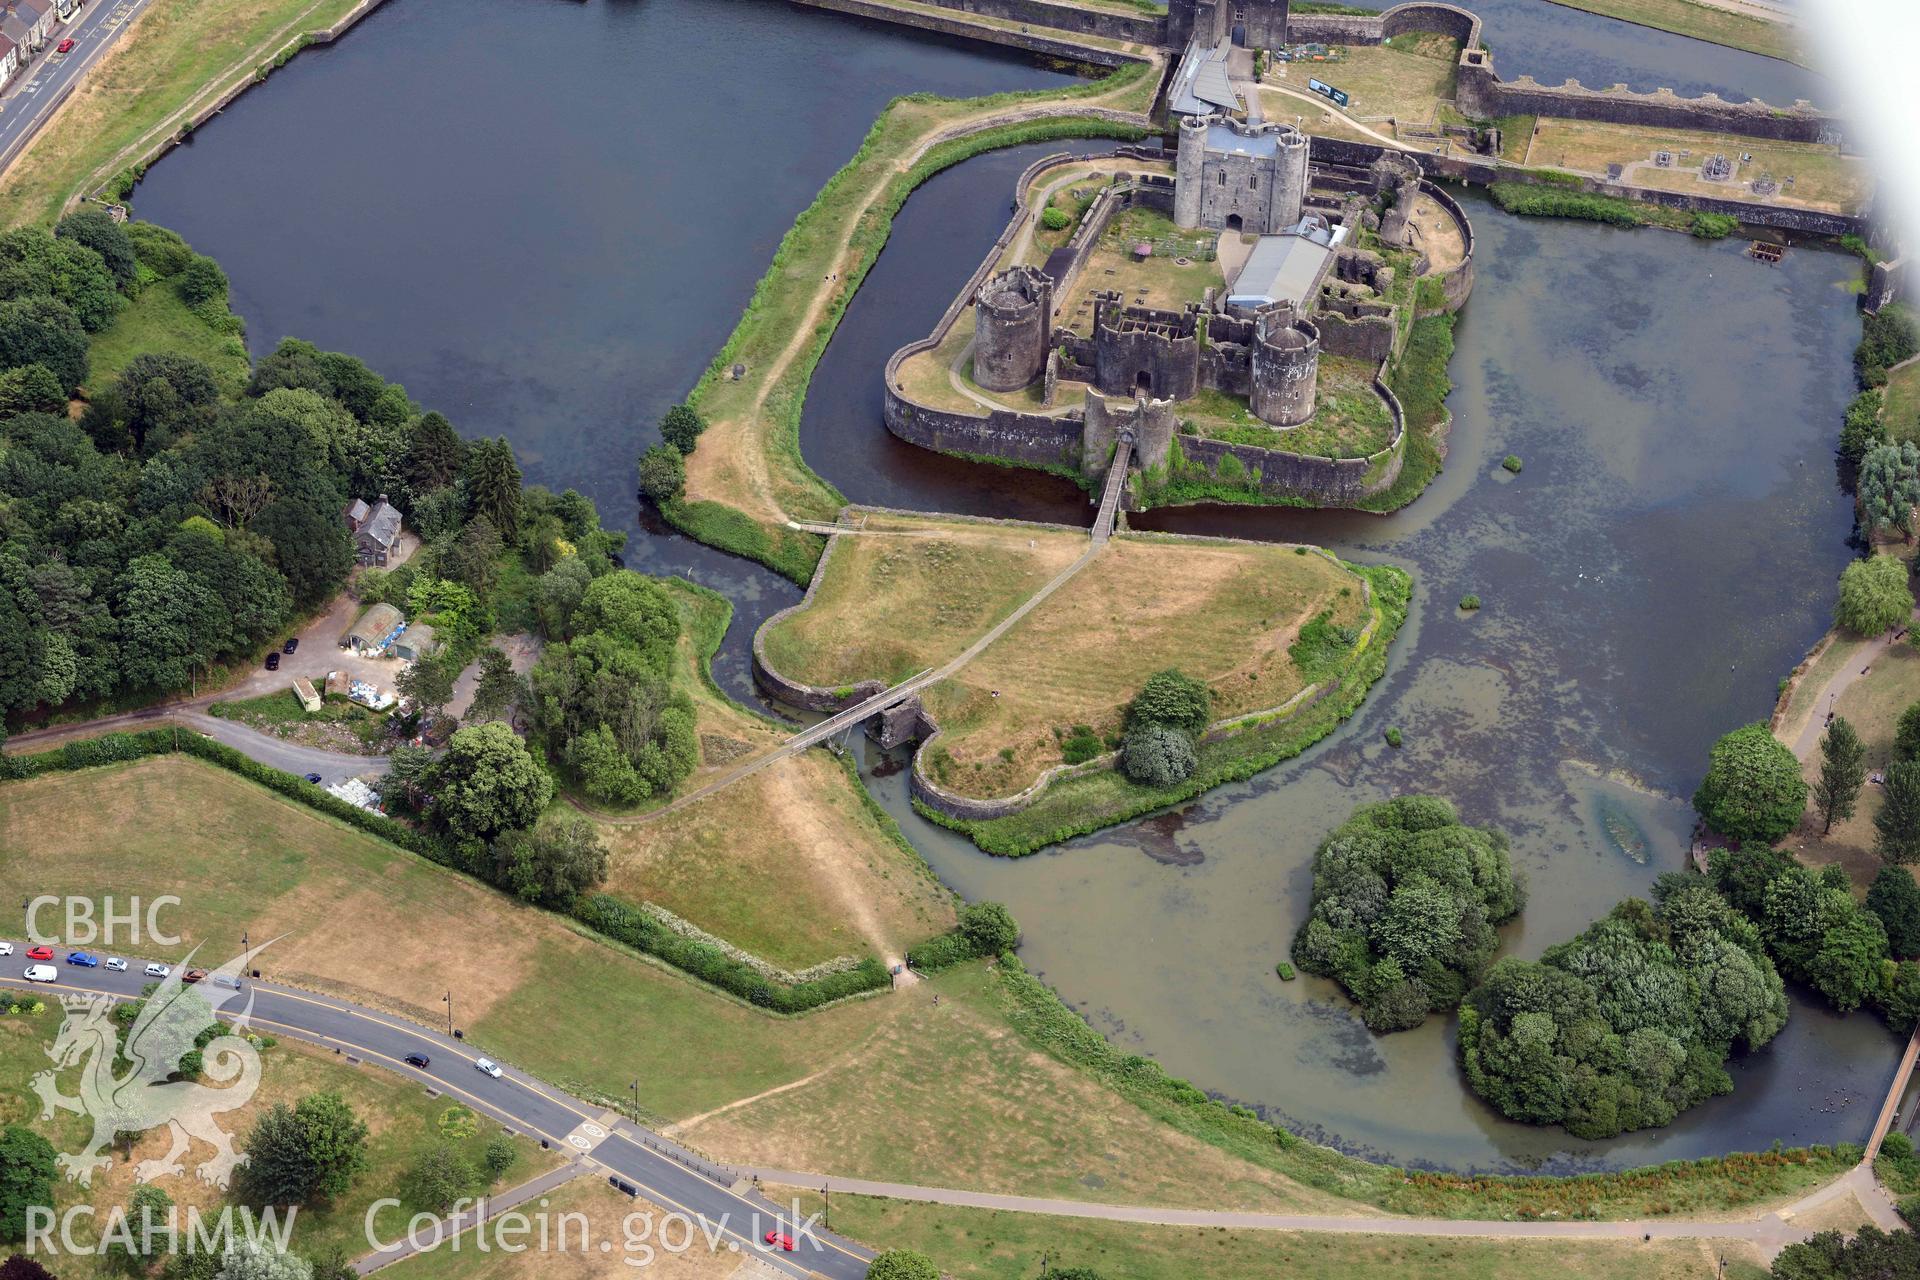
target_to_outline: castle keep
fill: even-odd
[[[1180,120],[1174,219],[1177,226],[1276,234],[1300,221],[1308,180],[1308,138],[1296,127],[1285,124],[1250,125],[1220,116],[1186,116]]]

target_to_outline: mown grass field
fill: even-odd
[[[249,76],[308,31],[330,25],[351,10],[357,0],[155,0],[78,87],[60,112],[0,178],[0,223],[54,222],[66,201],[83,194],[134,162],[132,153],[173,132],[196,105],[212,100],[224,87]]]
[[[1906,643],[1894,645],[1873,661],[1869,673],[1850,684],[1832,705],[1835,714],[1848,720],[1862,739],[1869,773],[1883,773],[1893,757],[1893,739],[1898,718],[1906,708],[1920,702],[1920,650]],[[1837,862],[1846,867],[1862,892],[1884,864],[1875,851],[1877,832],[1873,820],[1885,801],[1882,788],[1869,782],[1860,792],[1855,815],[1823,835],[1819,819],[1811,808],[1796,831],[1788,837],[1788,846],[1811,864]],[[1810,783],[1818,779],[1821,757],[1817,746],[1803,764],[1803,773]],[[1811,714],[1824,719],[1827,708],[1824,697],[1811,708]],[[1810,689],[1817,689],[1826,681],[1824,675],[1806,681]],[[1847,650],[1844,641],[1833,647]]]
[[[1090,1267],[1108,1280],[1190,1280],[1198,1276],[1231,1276],[1238,1280],[1599,1280],[1688,1280],[1719,1275],[1726,1280],[1764,1280],[1768,1273],[1750,1246],[1703,1242],[1556,1242],[1489,1239],[1454,1239],[1189,1228],[1107,1222],[928,1205],[839,1194],[832,1199],[833,1228],[877,1247],[913,1248],[924,1253],[956,1280],[1026,1280],[1040,1275],[1043,1253],[1051,1269]],[[820,1197],[802,1195],[802,1203],[814,1211]]]
[[[1807,58],[1805,39],[1793,27],[1691,0],[1554,0],[1566,6],[1771,57],[1804,63]]]
[[[256,1117],[278,1102],[291,1106],[307,1094],[324,1091],[341,1093],[369,1131],[368,1166],[345,1195],[325,1207],[298,1210],[291,1247],[308,1256],[323,1256],[336,1248],[349,1260],[367,1252],[361,1227],[368,1208],[378,1198],[399,1194],[405,1173],[430,1149],[444,1141],[475,1162],[488,1137],[501,1131],[496,1123],[467,1110],[455,1098],[429,1096],[424,1088],[369,1065],[353,1066],[335,1055],[283,1039],[261,1054],[262,1084],[250,1102],[218,1116],[240,1152]],[[44,1014],[0,1016],[0,1121],[23,1124],[45,1136],[59,1152],[80,1152],[89,1140],[91,1120],[65,1112],[42,1121],[40,1103],[28,1084],[32,1075],[50,1065],[43,1050],[57,1032],[62,1012],[56,1003]],[[165,1155],[170,1140],[166,1127],[147,1132],[86,1189],[61,1178],[55,1185],[55,1210],[88,1203],[100,1214],[124,1204],[133,1187],[134,1164]],[[204,1215],[219,1212],[224,1193],[194,1177],[194,1169],[213,1152],[197,1142],[182,1159],[187,1172],[156,1182],[183,1209],[196,1205]],[[522,1181],[558,1164],[558,1157],[525,1138],[514,1139],[520,1156],[499,1186]],[[66,1280],[122,1274],[103,1258],[63,1255],[54,1269]],[[471,1119],[470,1135],[450,1139],[440,1126],[450,1107]],[[63,1092],[74,1093],[79,1070],[73,1068],[58,1078]],[[83,1223],[75,1235],[90,1239],[92,1229]]]
[[[127,305],[109,327],[90,339],[90,368],[87,386],[96,389],[112,384],[135,356],[145,353],[168,352],[191,356],[206,362],[227,395],[237,394],[248,378],[251,366],[241,338],[217,332],[183,303],[169,282],[156,280]]]
[[[457,1022],[483,1047],[535,1072],[623,1099],[637,1076],[640,1105],[662,1115],[689,1114],[804,1074],[867,1017],[859,1004],[788,1022],[760,1014],[664,969],[578,933],[560,918],[519,905],[499,892],[345,827],[244,780],[182,755],[8,784],[0,811],[0,875],[42,893],[100,898],[178,894],[183,904],[165,920],[184,939],[179,946],[142,948],[176,961],[197,944],[222,957],[236,951],[243,929],[255,940],[280,936],[259,963],[270,977],[335,993],[433,1025],[445,1025],[444,991],[452,991]]]
[[[1087,546],[1084,532],[870,513],[863,518],[863,533],[841,537],[811,605],[789,615],[765,631],[764,645],[768,664],[790,679],[832,688],[874,678],[890,685],[956,656],[1080,555]]]
[[[959,674],[929,691],[925,703],[943,731],[929,766],[937,780],[972,795],[1009,794],[1062,760],[1061,739],[1082,723],[1101,736],[1118,733],[1124,706],[1151,674],[1175,667],[1213,687],[1216,719],[1279,706],[1309,683],[1288,650],[1302,628],[1325,610],[1336,625],[1361,626],[1366,608],[1361,582],[1343,567],[1318,554],[1297,555],[1288,547],[1116,538],[1098,558]]]
[[[1882,415],[1890,437],[1895,440],[1920,440],[1920,360],[1910,360],[1890,370],[1884,392]]]
[[[929,766],[937,780],[971,795],[1008,795],[1063,760],[1061,741],[1082,723],[1101,736],[1118,732],[1123,706],[1151,673],[1174,666],[1213,684],[1218,718],[1281,705],[1307,684],[1288,651],[1300,629],[1325,610],[1334,624],[1359,626],[1366,610],[1360,579],[1325,557],[1288,548],[1119,537],[1103,554],[953,678],[927,691],[926,704],[943,729]],[[767,635],[767,657],[777,671],[808,683],[836,686],[862,679],[895,680],[938,665],[962,650],[1085,549],[1083,535],[1029,528],[889,517],[892,535],[843,537],[811,606],[786,619]]]

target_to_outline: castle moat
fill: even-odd
[[[1387,675],[1354,720],[1300,759],[1182,809],[1016,862],[994,860],[911,814],[897,763],[868,755],[869,783],[951,887],[1008,902],[1027,930],[1022,958],[1118,1043],[1309,1134],[1401,1161],[1477,1167],[1607,1165],[1864,1136],[1896,1046],[1874,1018],[1836,1019],[1803,1000],[1774,1044],[1734,1069],[1736,1090],[1657,1132],[1592,1145],[1502,1121],[1461,1086],[1445,1018],[1391,1038],[1372,1037],[1331,984],[1273,977],[1305,908],[1312,847],[1357,804],[1412,787],[1449,793],[1467,820],[1507,828],[1534,895],[1507,947],[1531,956],[1683,860],[1689,793],[1713,737],[1770,709],[1775,683],[1822,631],[1852,521],[1829,445],[1851,388],[1855,259],[1802,247],[1773,269],[1685,235],[1513,220],[1470,195],[1477,280],[1456,332],[1447,470],[1397,515],[1279,509],[1156,510],[1135,518],[1144,527],[1321,543],[1351,562],[1393,561],[1414,572],[1417,597]],[[895,92],[981,93],[1064,82],[1022,62],[790,7],[688,0],[656,5],[475,9],[446,0],[413,0],[379,11],[338,48],[299,59],[155,168],[135,196],[140,216],[174,227],[227,266],[256,351],[290,332],[361,355],[475,436],[508,435],[533,480],[588,492],[611,527],[629,529],[634,568],[689,576],[727,592],[738,608],[718,674],[744,697],[747,638],[799,592],[775,575],[643,526],[631,494],[631,460],[731,328],[780,235]],[[991,152],[935,177],[911,197],[817,370],[800,431],[807,461],[855,503],[1086,523],[1086,494],[1060,477],[970,463],[905,444],[882,426],[880,371],[900,344],[926,334],[1006,223],[1014,181],[1034,161],[1072,143]],[[759,121],[738,167],[688,162],[676,93],[724,82],[730,107]],[[1627,855],[1594,815],[1603,808],[1645,836],[1645,862]],[[1751,57],[1683,41],[1730,84]],[[1503,65],[1549,77],[1496,28]],[[615,110],[581,109],[616,83],[635,96]],[[523,152],[555,166],[503,174],[500,157]],[[459,99],[492,104],[483,130],[455,112]],[[376,151],[343,112],[390,135]],[[1468,617],[1452,603],[1470,591],[1486,606]],[[1397,754],[1380,740],[1389,724],[1407,735]],[[1507,452],[1526,459],[1519,477],[1498,468]],[[623,74],[643,61],[670,82]],[[1552,10],[1571,32],[1588,15]],[[1799,96],[1751,83],[1770,102]],[[425,93],[453,77],[462,94]]]

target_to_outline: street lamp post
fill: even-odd
[[[630,1092],[632,1100],[632,1105],[633,1115],[637,1122],[638,1116],[637,1091],[639,1082],[636,1078],[630,1082]]]
[[[447,1005],[448,1035],[451,1039],[454,1034],[454,1014],[450,988],[443,997],[443,1002]]]

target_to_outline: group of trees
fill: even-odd
[[[1874,1225],[1864,1225],[1852,1236],[1837,1230],[1820,1231],[1807,1241],[1787,1245],[1774,1259],[1770,1272],[1772,1280],[1909,1280],[1920,1275],[1920,1242],[1910,1230],[1883,1231]]]
[[[184,688],[211,666],[259,650],[294,614],[336,591],[353,563],[353,545],[339,513],[351,497],[388,493],[431,538],[431,574],[485,582],[501,552],[502,527],[518,535],[524,506],[517,469],[503,440],[467,447],[440,414],[421,413],[404,393],[354,358],[290,339],[258,363],[242,394],[227,395],[208,366],[189,356],[165,353],[136,356],[112,385],[95,389],[77,425],[65,413],[65,392],[82,377],[63,365],[54,390],[29,365],[0,372],[0,704],[0,711]],[[218,269],[169,232],[139,224],[127,229],[87,216],[38,249],[24,231],[0,239],[0,289],[14,306],[49,261],[90,264],[122,281],[168,276],[182,293],[225,307]],[[527,524],[554,555],[569,535],[592,539],[591,503],[548,498]],[[0,318],[0,366],[18,365],[4,318]],[[72,296],[61,308],[84,296],[72,269],[51,276]]]
[[[1531,1123],[1562,1125],[1575,1136],[1592,1139],[1668,1123],[1683,1110],[1732,1087],[1724,1063],[1736,1045],[1755,1049],[1784,1027],[1788,1011],[1781,978],[1766,953],[1759,932],[1703,879],[1671,873],[1655,882],[1653,905],[1629,898],[1577,938],[1549,949],[1539,961],[1501,960],[1461,1008],[1459,1045],[1471,1088],[1509,1117]]]
[[[471,1197],[500,1178],[517,1161],[517,1153],[511,1139],[504,1132],[493,1135],[485,1144],[478,1164],[469,1160],[450,1144],[442,1142],[429,1149],[407,1173],[403,1190],[408,1204],[422,1212],[445,1213],[459,1200]]]
[[[238,1185],[241,1195],[253,1204],[292,1206],[321,1204],[341,1196],[367,1166],[368,1129],[341,1095],[329,1091],[302,1096],[293,1107],[278,1102],[256,1119],[245,1144],[247,1159],[239,1170]]]
[[[581,583],[575,595],[567,578],[541,584],[542,617],[548,624],[548,645],[530,678],[534,720],[548,753],[589,796],[611,803],[631,804],[669,791],[696,766],[698,755],[693,705],[683,690],[675,688],[674,661],[680,629],[679,609],[665,586],[636,572],[621,570]]]
[[[1125,710],[1119,763],[1123,774],[1139,784],[1165,788],[1188,780],[1198,767],[1197,743],[1212,719],[1212,694],[1207,685],[1172,668],[1152,675]]]
[[[1360,808],[1322,843],[1314,858],[1312,910],[1293,942],[1292,957],[1301,970],[1337,979],[1360,1004],[1367,1026],[1379,1032],[1417,1027],[1428,1014],[1454,1009],[1487,969],[1499,944],[1495,926],[1519,913],[1523,902],[1523,888],[1511,864],[1508,841],[1501,831],[1463,826],[1450,804],[1436,797],[1408,796]]]
[[[1865,1006],[1879,1010],[1903,1035],[1920,1017],[1920,967],[1911,962],[1915,942],[1920,940],[1920,896],[1909,874],[1896,868],[1876,879],[1864,905],[1853,897],[1845,869],[1833,864],[1816,871],[1799,864],[1789,853],[1752,842],[1736,848],[1717,851],[1710,860],[1710,878],[1728,902],[1756,925],[1768,951],[1784,975],[1806,983],[1840,1013]]]
[[[708,425],[690,405],[680,404],[670,408],[660,423],[662,443],[648,448],[641,454],[638,465],[639,489],[642,495],[657,505],[677,500],[684,492],[686,476],[685,458],[694,452],[698,438]]]

